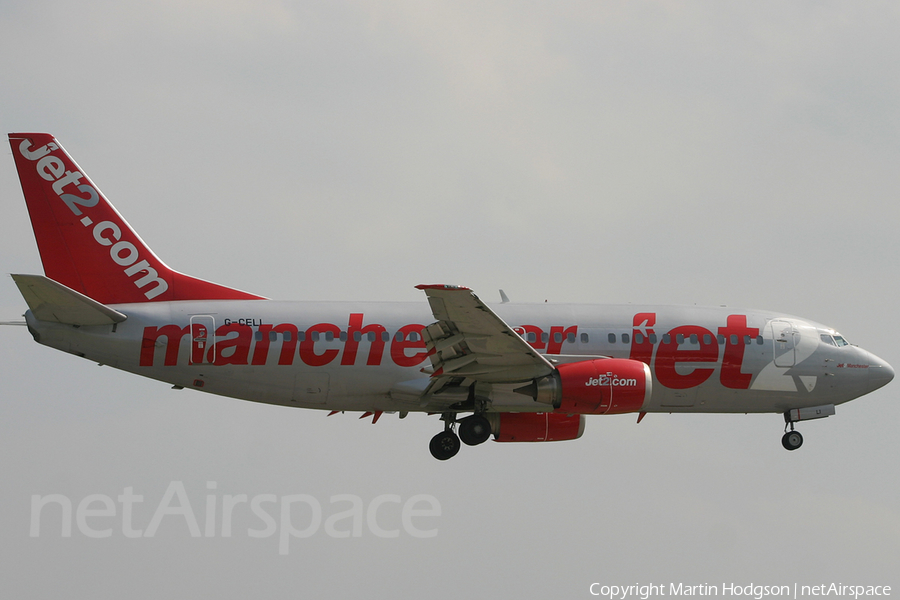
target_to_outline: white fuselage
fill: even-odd
[[[128,317],[118,325],[75,326],[36,320],[29,312],[25,317],[38,342],[106,365],[180,386],[247,400],[297,407],[357,411],[438,411],[446,408],[432,403],[425,405],[404,390],[423,389],[429,378],[427,350],[419,332],[434,320],[427,303],[329,302],[285,302],[265,300],[209,300],[110,305]],[[831,328],[803,319],[777,313],[720,308],[614,305],[499,304],[491,308],[538,352],[565,362],[565,356],[630,358],[648,363],[652,374],[652,392],[641,412],[783,412],[790,409],[846,402],[884,385],[894,374],[886,362],[860,348],[847,344]],[[542,412],[548,407],[499,387],[489,411]]]

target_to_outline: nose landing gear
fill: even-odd
[[[782,438],[782,444],[785,449],[790,450],[796,450],[802,445],[803,441],[802,435],[794,429],[794,422],[824,418],[835,414],[835,406],[831,404],[809,407],[796,408],[784,412],[785,432]]]
[[[803,444],[803,437],[799,432],[794,430],[794,421],[790,415],[790,411],[784,412],[785,424],[785,432],[782,438],[782,444],[784,448],[790,451],[798,449]],[[790,431],[788,431],[788,427],[790,427]]]
[[[803,442],[803,438],[799,431],[792,430],[785,433],[782,438],[782,444],[784,448],[791,451],[799,448]]]

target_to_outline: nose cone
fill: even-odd
[[[868,383],[868,391],[870,392],[878,389],[888,384],[894,377],[894,369],[885,361],[869,352]]]

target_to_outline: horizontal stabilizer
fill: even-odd
[[[76,325],[109,325],[127,320],[125,315],[55,281],[40,275],[13,274],[11,275],[35,317],[40,320]]]

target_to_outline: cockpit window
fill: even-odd
[[[820,339],[821,337],[822,342],[832,346],[836,345],[834,340],[831,335],[827,334],[820,334]]]
[[[836,334],[834,337],[835,344],[838,346],[844,346],[851,345],[841,336]]]

